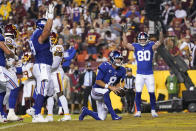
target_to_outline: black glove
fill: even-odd
[[[118,96],[120,97],[124,97],[126,93],[126,89],[125,88],[121,88],[121,86],[119,91],[115,91],[114,93]]]
[[[125,34],[128,30],[128,27],[126,23],[125,25],[122,26],[122,30]]]

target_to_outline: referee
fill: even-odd
[[[135,91],[135,78],[132,74],[132,70],[131,68],[127,68],[127,73],[125,79],[125,87],[123,87],[127,89],[126,94],[125,98],[126,96],[127,108],[127,112],[129,113],[133,113],[133,109],[132,111],[134,105]]]

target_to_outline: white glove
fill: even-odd
[[[47,10],[46,11],[46,18],[49,19],[53,19],[54,17],[54,4],[49,4],[49,6]]]

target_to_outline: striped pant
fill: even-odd
[[[51,80],[49,82],[49,89],[47,94],[49,95],[47,96],[51,96],[55,93],[58,93],[63,91],[64,87],[63,78],[64,80],[64,72],[62,68],[60,69],[58,69],[58,70],[51,73]]]
[[[15,72],[13,72],[13,73],[9,71],[4,67],[1,66],[1,68],[5,78],[7,79],[7,81],[6,85],[0,87],[0,92],[5,92],[6,91],[6,87],[10,89],[11,90],[16,88],[19,87],[17,77]],[[1,84],[1,79],[0,82]]]

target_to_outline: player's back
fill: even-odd
[[[32,35],[31,37],[30,46],[33,53],[34,56],[35,54],[35,63],[42,63],[50,65],[52,65],[53,58],[52,56],[52,52],[50,50],[50,42],[48,37],[47,41],[46,39],[43,44],[40,44],[38,40],[39,36],[41,35],[43,31],[39,29],[37,29]]]
[[[121,78],[124,79],[126,72],[125,68],[120,66],[121,67],[119,67],[116,69],[115,70],[109,62],[104,62],[98,67],[97,78],[95,79],[100,80],[104,81],[103,82],[108,84],[109,85],[115,85],[120,82]],[[105,88],[98,85],[95,83],[93,87],[94,88]]]
[[[133,45],[135,50],[134,51],[135,56],[137,61],[137,72],[138,74],[142,74],[146,75],[153,74],[153,62],[152,64],[153,60],[153,57],[154,53],[152,47],[154,44],[154,42],[150,42],[152,41],[149,42],[145,45],[143,46],[138,43],[134,43],[131,45]]]

